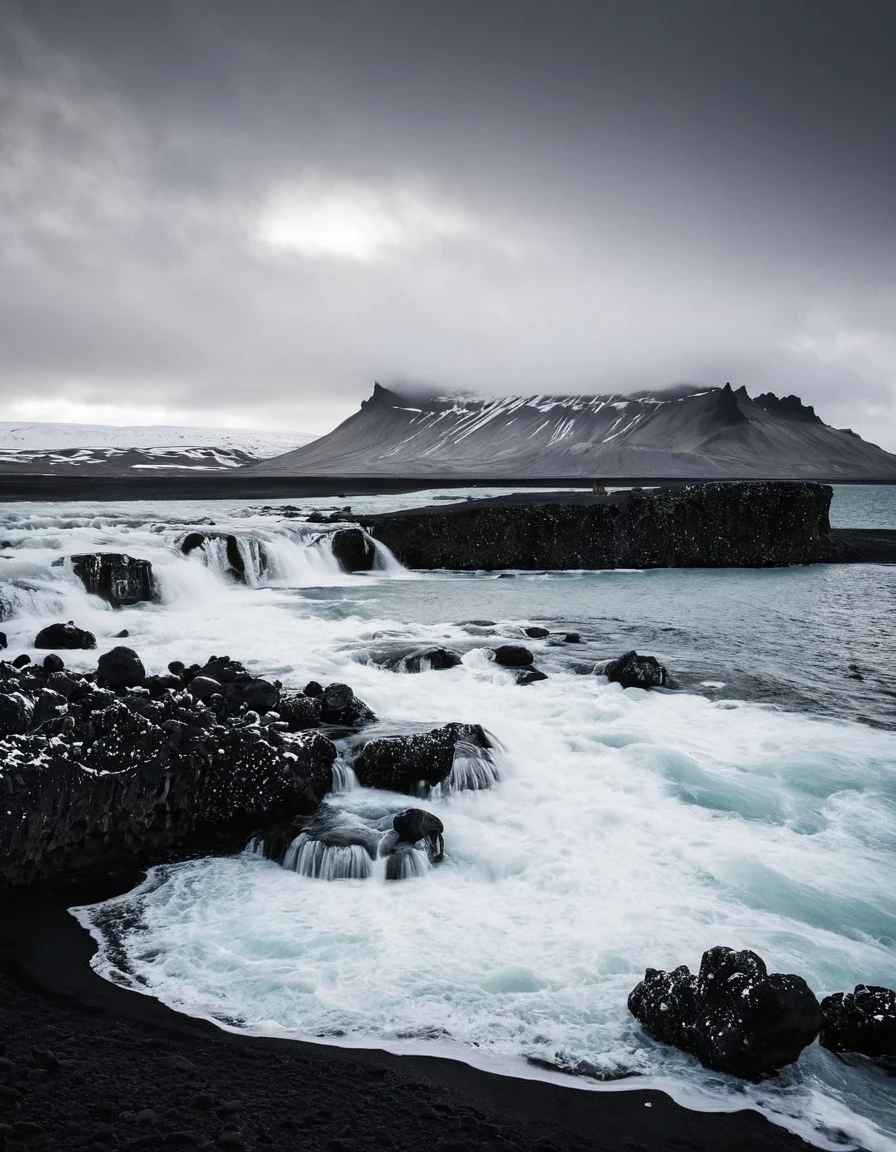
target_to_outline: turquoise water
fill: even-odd
[[[896,987],[896,693],[891,668],[896,619],[896,567],[823,565],[791,569],[565,573],[419,574],[391,564],[371,576],[345,576],[307,530],[234,504],[16,505],[0,509],[0,591],[15,607],[4,627],[13,651],[28,650],[38,627],[52,619],[72,619],[96,632],[101,652],[124,623],[150,671],[224,651],[288,685],[344,680],[375,709],[386,732],[455,720],[481,722],[501,740],[504,779],[490,791],[430,798],[445,824],[446,862],[420,878],[392,885],[352,879],[329,884],[300,876],[248,854],[160,869],[144,890],[81,914],[100,940],[96,970],[181,1010],[235,1029],[410,1051],[432,1051],[514,1074],[537,1075],[525,1058],[587,1063],[664,1089],[695,1108],[755,1107],[824,1148],[896,1149],[896,1081],[861,1060],[842,1060],[813,1045],[792,1068],[756,1087],[707,1073],[687,1057],[649,1041],[626,1011],[626,995],[647,966],[698,965],[702,950],[716,944],[754,948],[776,969],[801,973],[819,996],[870,981]],[[98,548],[151,558],[162,590],[162,602],[117,614],[86,595],[57,557]],[[190,528],[208,521],[269,548],[274,563],[250,588],[232,584],[212,561],[182,557],[177,544]],[[526,640],[548,680],[521,689],[488,651],[534,624],[583,634],[578,646]],[[598,674],[605,660],[633,647],[657,655],[671,671],[672,691],[624,692]],[[848,527],[896,527],[896,489],[838,487],[832,519]],[[460,667],[406,676],[382,666],[394,647],[442,643],[463,655]],[[406,798],[359,789],[334,798],[350,812],[405,806]],[[435,493],[353,500],[358,512],[432,501]],[[94,667],[97,653],[72,653],[65,658],[74,667]]]

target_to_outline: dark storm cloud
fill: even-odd
[[[826,418],[896,446],[896,212],[896,156],[891,144],[896,88],[891,61],[896,11],[890,3],[795,0],[729,5],[710,0],[442,3],[175,0],[125,4],[117,0],[34,0],[4,7],[0,0],[0,384],[6,402],[40,403],[61,395],[83,405],[155,406],[173,414],[326,427],[365,395],[375,377],[498,390],[597,390],[690,380],[801,392]]]

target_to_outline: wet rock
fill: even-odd
[[[23,653],[15,658],[12,662],[13,666],[20,669],[27,666],[31,663],[30,657],[26,654]]]
[[[214,695],[220,693],[222,686],[220,682],[208,676],[201,675],[193,678],[187,686],[188,693],[196,700],[205,701],[209,699]]]
[[[18,692],[0,695],[0,736],[16,735],[26,733],[31,728],[34,711],[34,706],[30,699]]]
[[[303,690],[303,694],[308,697],[317,697],[323,695],[323,686],[319,683],[315,681],[310,681],[305,686]]]
[[[280,700],[280,690],[268,681],[259,678],[251,680],[242,689],[242,703],[249,709],[262,714],[277,708]]]
[[[63,672],[65,665],[61,657],[53,653],[49,653],[44,659],[42,663],[43,667],[48,674]]]
[[[349,727],[359,727],[377,720],[375,714],[360,700],[355,696],[353,691],[348,685],[337,683],[326,687],[321,696],[321,713],[323,721],[328,724]]]
[[[397,664],[398,670],[410,673],[419,673],[427,671],[445,670],[458,666],[462,663],[461,658],[457,653],[442,647],[435,646],[419,650],[402,657]]]
[[[99,687],[110,689],[114,691],[141,686],[145,683],[146,677],[145,669],[139,656],[130,648],[119,646],[99,656],[96,682]]]
[[[582,642],[581,633],[575,632],[564,633],[563,638],[564,642],[568,644],[578,644]]]
[[[821,1027],[819,1039],[822,1046],[832,1051],[859,1053],[874,1059],[896,1062],[896,990],[880,986],[860,985],[851,993],[838,993],[827,997],[821,1001]]]
[[[139,658],[129,650],[107,653],[94,685],[59,671],[42,682],[24,676],[0,681],[0,887],[27,883],[86,867],[156,859],[159,852],[235,851],[245,845],[247,834],[261,822],[314,811],[332,784],[336,747],[319,733],[291,734],[270,726],[246,727],[237,702],[227,702],[219,693],[220,715],[180,691],[158,682],[152,691],[124,686]]]
[[[282,694],[277,707],[277,711],[281,719],[287,726],[289,732],[298,732],[319,727],[323,721],[322,694],[311,696],[299,693]]]
[[[610,682],[618,683],[624,688],[636,687],[644,689],[663,686],[667,683],[667,670],[653,656],[642,656],[634,651],[629,651],[616,660],[609,662],[604,669],[604,674]]]
[[[816,1038],[821,1022],[821,1009],[812,991],[800,976],[769,972],[761,958],[755,952],[716,947],[704,953],[699,973],[695,977],[684,965],[671,972],[648,969],[642,982],[630,994],[627,1007],[654,1039],[691,1053],[707,1068],[752,1080],[794,1062],[802,1050]]]
[[[0,631],[0,650],[4,650],[8,647],[8,643],[7,636],[5,632]]]
[[[526,636],[532,639],[540,639],[547,638],[550,634],[548,629],[538,626],[530,626],[523,629]]]
[[[41,630],[35,640],[34,647],[42,649],[87,650],[96,648],[96,638],[94,634],[84,629],[79,628],[70,621],[66,623],[58,623],[50,625]]]
[[[358,528],[336,530],[331,537],[331,546],[333,554],[344,571],[351,573],[372,570],[375,560],[375,548],[362,530]]]
[[[114,634],[113,638],[119,639],[123,638],[127,638],[131,635],[128,629],[123,629]]]
[[[89,593],[99,596],[114,607],[120,607],[154,599],[154,589],[151,562],[124,554],[110,553],[75,554],[70,558],[73,570],[80,579]]]
[[[433,786],[445,780],[451,773],[455,756],[461,746],[471,746],[487,754],[492,748],[491,741],[479,725],[452,723],[424,734],[379,739],[367,742],[355,760],[353,767],[362,785],[405,793],[413,793],[421,783]]]
[[[534,669],[524,669],[519,672],[517,676],[517,685],[522,686],[527,686],[537,682],[548,679],[546,674],[533,668]]]
[[[393,829],[399,840],[411,844],[427,841],[433,863],[443,856],[443,837],[444,827],[442,821],[433,814],[422,809],[412,808],[396,814],[393,819]]]
[[[502,666],[512,668],[521,668],[533,664],[533,654],[529,649],[521,645],[502,645],[494,650],[494,658],[496,663]]]

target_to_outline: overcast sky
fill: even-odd
[[[374,380],[504,392],[600,392],[690,382],[800,393],[827,420],[896,450],[896,2],[890,0],[118,0],[0,0],[0,412],[3,418],[135,423],[201,423],[325,432],[369,395]]]

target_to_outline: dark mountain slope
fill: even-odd
[[[360,410],[327,435],[291,453],[252,465],[250,471],[272,475],[412,476],[453,477],[638,477],[741,478],[896,479],[896,457],[850,433],[829,427],[795,397],[778,398],[771,393],[751,400],[743,387],[637,395],[500,397],[477,400],[462,396],[426,397],[400,394],[377,386]]]

